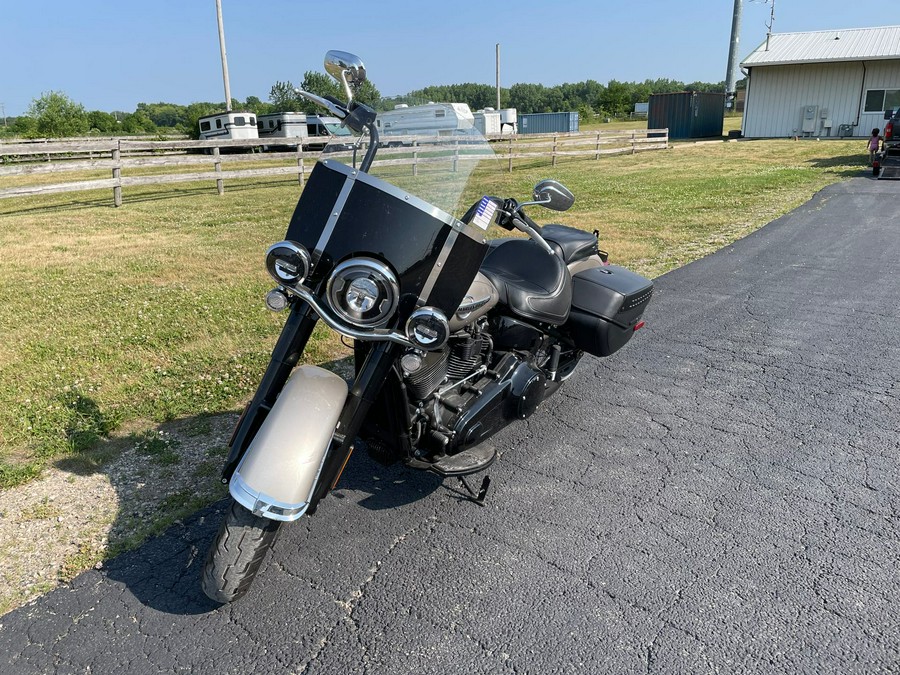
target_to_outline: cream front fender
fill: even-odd
[[[348,393],[347,383],[340,376],[315,366],[301,366],[292,374],[247,450],[230,481],[229,491],[236,501],[257,515],[275,520],[290,521],[298,519],[306,512]]]

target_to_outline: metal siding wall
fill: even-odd
[[[802,108],[807,105],[818,105],[819,109],[828,108],[832,124],[831,135],[836,137],[840,124],[852,124],[856,121],[860,103],[863,67],[859,61],[833,64],[806,64],[795,66],[756,67],[752,69],[750,91],[744,121],[744,136],[749,138],[790,137],[799,132],[802,125]],[[867,72],[865,88],[900,88],[900,61],[866,62]],[[854,136],[868,137],[873,127],[882,127],[883,115],[860,113],[858,126],[854,130]],[[821,117],[817,123],[817,130],[821,130]]]
[[[560,112],[556,113],[531,113],[518,115],[519,134],[561,133],[577,132],[579,128],[579,114],[575,112]]]
[[[900,61],[892,60],[890,61],[883,61],[867,62],[867,76],[866,89],[900,89]],[[873,128],[883,129],[885,121],[882,113],[868,113],[862,112],[860,116],[860,125],[855,135],[868,137]]]

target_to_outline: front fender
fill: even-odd
[[[340,376],[315,366],[301,366],[291,375],[247,450],[230,481],[229,488],[232,497],[243,506],[257,515],[275,520],[290,521],[300,518],[306,511],[348,394],[347,384]]]

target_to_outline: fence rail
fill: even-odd
[[[225,180],[278,176],[295,176],[302,187],[308,172],[306,160],[316,160],[321,153],[303,149],[295,139],[252,139],[207,141],[103,139],[99,140],[34,143],[0,143],[0,178],[37,176],[92,171],[111,171],[111,178],[22,185],[0,189],[0,199],[112,188],[114,205],[122,206],[122,188],[169,183],[215,181],[218,193],[223,195]],[[604,155],[631,153],[668,148],[668,130],[636,130],[632,131],[590,132],[488,137],[494,154],[506,163],[507,170],[512,171],[516,160],[544,161],[556,166],[558,159],[580,157],[598,159]],[[420,137],[385,137],[374,166],[408,165],[416,175],[420,167],[440,162],[453,162],[454,171],[458,163],[485,159],[484,153],[472,152],[464,138],[443,137],[424,139]],[[182,168],[191,166],[206,169],[196,172],[127,176],[121,174],[136,169],[162,167]],[[292,152],[223,154],[227,150],[283,147]],[[292,164],[263,168],[244,168],[249,165],[280,160]],[[208,154],[187,154],[196,150]],[[335,157],[348,160],[349,154]]]

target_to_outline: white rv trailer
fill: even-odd
[[[518,133],[517,124],[517,108],[507,108],[498,110],[501,117],[501,129],[500,133],[505,134],[512,134],[514,135]]]
[[[474,117],[475,128],[484,136],[497,135],[501,133],[501,113],[490,108],[485,109],[475,112]]]
[[[382,138],[394,136],[447,136],[466,135],[473,131],[475,122],[474,117],[466,103],[429,103],[424,105],[410,106],[399,104],[392,110],[379,113],[375,123]]]
[[[228,111],[204,116],[199,118],[200,140],[223,139],[258,139],[256,115],[251,112],[242,112]]]
[[[348,129],[340,126],[340,120],[334,117],[292,112],[261,114],[258,119],[258,134],[261,139],[272,138],[297,138],[304,148],[318,148],[323,147],[335,137],[347,137],[347,141],[352,141],[352,134]],[[288,148],[291,146],[277,146],[276,147]]]

